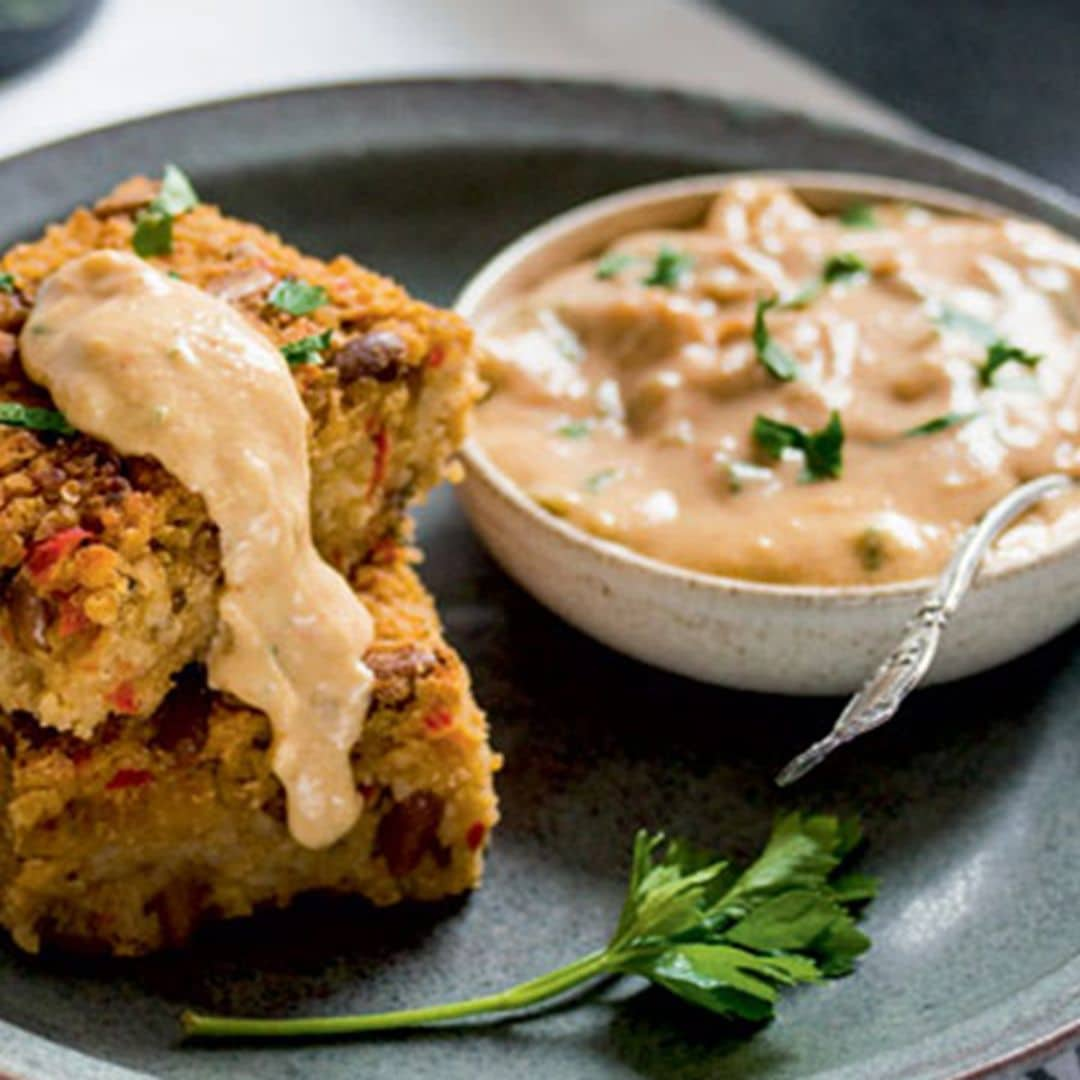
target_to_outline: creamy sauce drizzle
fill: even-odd
[[[1055,469],[1080,474],[1080,247],[1046,227],[1014,221],[965,219],[902,206],[876,206],[877,228],[848,228],[835,218],[817,216],[779,184],[741,181],[719,196],[701,229],[628,234],[601,258],[568,267],[492,316],[485,327],[492,395],[479,409],[477,437],[495,463],[540,504],[590,531],[664,561],[711,573],[774,582],[825,584],[873,583],[924,577],[941,569],[959,533],[1018,482]],[[802,452],[790,450],[776,463],[751,437],[757,414],[816,432],[834,410],[840,413],[846,436],[841,479],[804,483]],[[773,307],[765,316],[769,334],[798,362],[798,379],[780,383],[758,361],[752,336],[755,303],[767,297],[789,298],[820,276],[829,257],[854,252],[869,270],[828,284],[800,307]],[[1080,500],[1072,495],[1049,502],[1004,538],[997,559],[1018,560],[1080,530]],[[1034,371],[1012,362],[985,388],[977,373],[987,354],[986,331],[1043,358]],[[669,287],[645,284],[665,246],[690,259]],[[950,412],[978,415],[934,434],[904,438],[902,433]]]
[[[43,384],[72,424],[129,455],[152,455],[185,486],[202,496],[219,530],[225,582],[219,605],[219,625],[207,660],[210,684],[267,713],[274,733],[271,765],[286,789],[289,828],[298,842],[313,849],[328,846],[350,829],[362,809],[348,758],[369,707],[372,676],[362,660],[373,634],[371,617],[340,575],[324,562],[312,543],[309,515],[310,480],[306,441],[308,417],[285,362],[276,349],[225,303],[163,274],[132,255],[102,251],[69,262],[45,282],[21,339],[22,360],[30,377]]]

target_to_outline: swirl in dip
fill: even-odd
[[[1013,220],[952,217],[905,205],[852,206],[839,216],[819,216],[776,182],[739,181],[718,196],[700,229],[628,234],[598,257],[560,271],[492,316],[485,327],[491,394],[479,409],[477,438],[495,464],[544,508],[595,534],[662,561],[704,572],[759,581],[827,585],[868,584],[922,578],[942,568],[958,535],[1010,488],[1051,470],[1080,473],[1080,246],[1044,226]],[[1080,531],[1080,499],[1070,495],[1045,503],[1000,541],[997,560],[1021,560]]]

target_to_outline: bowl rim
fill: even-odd
[[[1044,224],[1031,216],[1019,214],[992,201],[947,188],[870,173],[792,169],[719,171],[638,185],[581,203],[534,226],[500,249],[470,276],[453,300],[453,310],[471,323],[488,295],[517,265],[544,248],[608,218],[653,205],[659,208],[678,200],[708,199],[739,180],[780,180],[798,191],[816,189],[830,193],[908,202],[935,210],[981,217],[1001,217]],[[586,556],[624,569],[642,578],[648,575],[685,590],[706,591],[776,603],[824,603],[860,606],[881,600],[908,601],[923,596],[936,582],[935,576],[877,584],[822,585],[773,583],[699,571],[659,560],[619,543],[601,538],[544,510],[501,470],[471,433],[458,452],[466,467],[465,485],[479,481],[507,507]],[[1064,561],[1080,552],[1080,534],[1060,541],[1033,556],[982,569],[973,584],[972,592]]]

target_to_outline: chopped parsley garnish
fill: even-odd
[[[74,434],[75,430],[61,413],[52,409],[25,405],[13,402],[0,402],[0,424],[37,431],[66,435]]]
[[[132,241],[134,251],[141,257],[170,254],[172,248],[172,217],[167,213],[146,208],[137,215]]]
[[[938,416],[902,432],[904,438],[932,435],[966,423],[980,415],[976,410],[969,412],[949,412]]]
[[[295,278],[286,278],[276,284],[268,297],[268,302],[273,306],[291,315],[300,316],[308,314],[325,304],[328,300],[328,292],[321,286],[311,284]]]
[[[322,333],[308,336],[281,346],[280,350],[288,364],[293,365],[322,363],[322,354],[330,345],[332,331],[328,329]]]
[[[874,210],[870,205],[863,202],[853,202],[846,207],[839,216],[840,223],[849,228],[873,229],[878,227],[878,222]]]
[[[1003,366],[1009,363],[1018,363],[1031,369],[1036,368],[1043,358],[1041,354],[1030,353],[1001,338],[988,345],[985,362],[978,369],[979,381],[986,388],[993,384],[997,371]]]
[[[161,189],[151,204],[152,209],[177,217],[195,208],[199,203],[198,195],[187,176],[175,164],[169,163],[164,168]]]
[[[670,288],[676,288],[693,265],[693,257],[667,245],[663,245],[658,253],[652,270],[649,275],[642,279],[642,284]]]
[[[877,893],[876,880],[842,868],[862,839],[858,822],[828,815],[795,813],[779,818],[761,855],[745,869],[685,842],[639,831],[634,844],[628,891],[618,922],[607,945],[551,972],[507,990],[463,1001],[367,1015],[276,1019],[234,1018],[185,1012],[181,1020],[186,1034],[201,1037],[267,1038],[335,1036],[415,1027],[489,1013],[518,1013],[600,976],[640,976],[690,1005],[724,1017],[760,1022],[772,1019],[776,1002],[783,988],[848,975],[871,941],[855,924],[859,910]]]
[[[15,286],[15,280],[13,274],[6,272],[0,272],[0,292],[9,294],[14,292]]]
[[[822,277],[825,284],[830,284],[857,276],[869,274],[869,268],[863,259],[855,253],[845,252],[830,256],[826,261],[823,270]]]
[[[752,431],[753,439],[766,454],[775,460],[779,460],[787,449],[802,449],[807,434],[798,427],[774,420],[759,414],[755,419]]]
[[[947,304],[942,304],[937,314],[931,317],[937,326],[943,329],[966,334],[978,342],[989,347],[998,339],[998,334],[992,326],[979,318],[970,315]]]
[[[765,321],[765,313],[778,304],[778,299],[773,297],[757,301],[753,324],[752,337],[757,359],[768,372],[777,380],[785,382],[795,380],[799,373],[798,365],[790,353],[775,341],[769,333]]]
[[[599,494],[613,483],[620,476],[620,470],[613,467],[608,467],[588,476],[584,482],[585,490],[592,494]]]
[[[824,288],[823,278],[817,277],[808,281],[795,292],[781,299],[778,306],[785,309],[797,309],[805,307],[821,295]]]
[[[173,219],[189,211],[198,205],[198,196],[186,175],[176,166],[170,163],[165,166],[160,191],[148,206],[136,215],[132,242],[134,251],[142,257],[170,254],[172,250]]]
[[[816,432],[809,432],[799,427],[774,420],[759,414],[755,419],[752,431],[752,437],[759,447],[771,458],[778,461],[786,449],[795,449],[803,452],[805,464],[802,480],[813,481],[838,478],[842,473],[842,452],[844,433],[839,414],[833,410],[825,427]]]
[[[846,252],[830,256],[825,262],[821,275],[807,282],[793,294],[781,300],[779,306],[783,308],[794,309],[805,307],[820,296],[827,285],[870,274],[870,269],[861,257],[851,252]]]
[[[613,252],[605,255],[598,262],[595,269],[595,278],[602,280],[607,280],[615,277],[635,261],[635,257],[625,252]]]
[[[591,424],[586,420],[575,420],[563,424],[556,428],[556,433],[563,437],[571,439],[580,439],[588,436],[591,430]]]
[[[988,387],[993,385],[997,371],[1007,363],[1018,363],[1034,370],[1043,359],[1042,355],[1029,352],[1001,337],[991,324],[946,304],[941,304],[937,313],[931,316],[934,322],[941,328],[965,334],[986,348],[986,357],[977,370],[981,386]]]
[[[883,530],[873,526],[869,526],[855,540],[855,552],[863,569],[872,572],[879,570],[887,560],[888,554],[887,536]]]

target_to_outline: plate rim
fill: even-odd
[[[766,119],[812,132],[825,131],[885,149],[906,149],[996,182],[1030,198],[1080,217],[1080,201],[1064,187],[937,134],[921,131],[880,133],[822,114],[778,106],[740,95],[728,95],[673,87],[662,82],[495,72],[491,73],[335,80],[208,99],[92,127],[0,157],[0,178],[33,161],[100,138],[151,129],[163,122],[225,110],[342,93],[395,92],[421,94],[450,89],[492,93],[518,90],[601,95],[624,100],[631,96],[662,97],[752,123]],[[147,1080],[151,1075],[65,1045],[0,1018],[0,1080],[43,1080],[35,1071],[54,1065],[80,1068],[80,1080]],[[1022,1042],[988,1059],[942,1073],[943,1080],[983,1080],[1002,1070],[1039,1061],[1080,1038],[1080,1012],[1073,1018],[1034,1038],[1021,1036]],[[1028,984],[1027,990],[1080,972],[1080,953]],[[1008,1004],[1001,1002],[926,1036],[920,1043],[932,1042]],[[902,1047],[867,1060],[885,1065],[908,1048]],[[820,1080],[846,1075],[849,1065],[814,1074]],[[1080,992],[1079,981],[1065,991],[1071,996]],[[21,1045],[29,1054],[11,1055]]]

